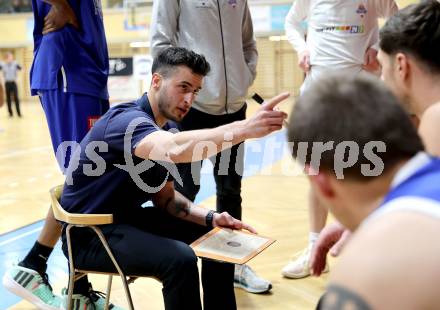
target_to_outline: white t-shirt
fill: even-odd
[[[315,77],[323,72],[331,70],[345,70],[354,74],[362,71],[365,53],[369,47],[377,47],[379,30],[378,25],[378,18],[386,18],[397,12],[398,8],[394,0],[295,0],[286,18],[285,23],[286,34],[289,41],[298,53],[308,50],[310,54],[311,74]],[[303,26],[307,20],[307,29]],[[307,33],[307,42],[304,38]]]

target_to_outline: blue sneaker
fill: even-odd
[[[36,271],[21,266],[15,265],[6,272],[3,278],[3,286],[12,293],[30,302],[40,309],[47,310],[59,310],[61,303],[61,298],[53,294],[52,288],[49,283],[47,274],[42,275]]]

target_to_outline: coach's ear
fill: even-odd
[[[155,72],[154,74],[153,72],[151,83],[151,87],[156,90],[158,90],[160,88],[163,78],[159,73]]]
[[[397,53],[394,58],[394,68],[395,72],[399,79],[402,83],[406,83],[412,72],[410,72],[414,69],[412,68],[413,62],[405,53]]]
[[[316,172],[310,167],[306,167],[307,174],[312,187],[322,198],[327,199],[332,199],[335,195],[330,178],[331,177],[324,172],[320,171]]]

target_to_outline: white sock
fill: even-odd
[[[312,247],[313,247],[313,246],[317,240],[319,236],[319,233],[315,232],[310,232],[309,235],[309,246]]]

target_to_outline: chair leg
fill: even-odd
[[[132,310],[134,310],[134,308],[130,291],[128,285],[125,275],[123,277],[121,274],[122,283],[123,281],[124,288],[126,295],[127,300],[129,305],[129,309]]]
[[[68,248],[69,264],[69,279],[68,290],[67,301],[66,310],[71,310],[73,306],[72,303],[73,290],[74,286],[75,276],[75,270],[73,261],[72,248],[70,234],[70,229],[73,227],[69,224],[66,229],[66,236]]]
[[[109,275],[108,280],[106,295],[106,299],[105,308],[103,309],[107,310],[109,305],[111,291],[112,283],[112,275]]]
[[[131,294],[128,285],[126,277],[116,260],[106,240],[104,235],[102,234],[101,230],[94,226],[88,226],[93,229],[100,239],[113,263],[119,274],[123,283],[126,296],[129,307],[130,310],[134,310]]]

